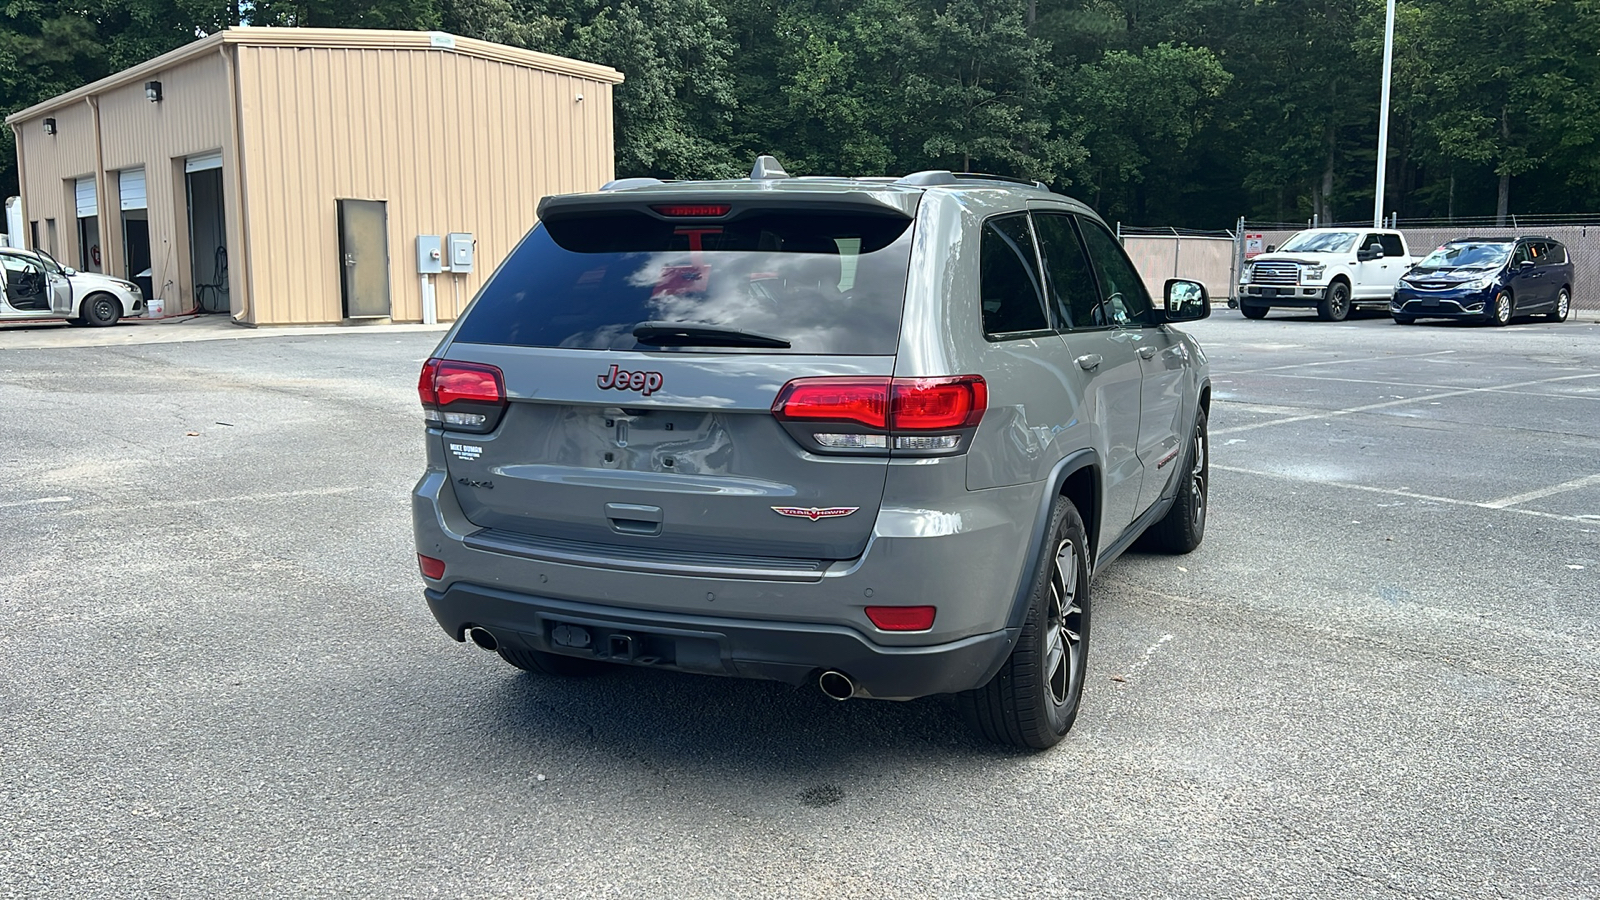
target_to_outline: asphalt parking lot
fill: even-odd
[[[587,680],[535,679],[443,634],[422,603],[405,497],[423,462],[415,375],[439,334],[402,329],[86,346],[0,331],[0,616],[0,897],[798,897],[1243,896],[1600,897],[1600,324],[1398,327],[1375,317],[1330,324],[1279,312],[1257,323],[1224,310],[1192,328],[1208,349],[1214,376],[1212,508],[1206,544],[1187,558],[1127,555],[1099,578],[1084,711],[1068,740],[1041,755],[998,750],[970,736],[943,701],[838,703],[780,685],[622,670]]]

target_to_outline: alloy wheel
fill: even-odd
[[[1564,288],[1558,294],[1556,316],[1559,321],[1563,321],[1568,317],[1570,310],[1570,292]]]
[[[1496,296],[1494,316],[1496,322],[1503,325],[1509,322],[1511,318],[1511,299],[1508,293],[1502,292]]]
[[[1203,525],[1205,514],[1207,469],[1206,464],[1207,443],[1204,425],[1196,425],[1194,437],[1194,462],[1191,472],[1190,489],[1193,500],[1191,518],[1196,529]]]
[[[1062,540],[1057,546],[1051,574],[1050,599],[1047,617],[1044,673],[1047,688],[1056,705],[1067,703],[1074,695],[1083,677],[1084,659],[1082,640],[1084,612],[1079,601],[1079,560],[1077,546],[1070,540]]]

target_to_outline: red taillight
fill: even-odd
[[[727,204],[663,204],[650,207],[662,216],[673,217],[698,218],[719,217],[727,215],[731,210],[731,205]]]
[[[936,613],[936,606],[870,606],[865,608],[866,614],[876,628],[885,631],[925,631],[932,627]]]
[[[840,377],[793,379],[782,389],[773,404],[772,411],[779,419],[848,422],[856,422],[873,429],[887,429],[891,380],[887,377],[865,378]]]
[[[493,365],[452,361],[433,358],[424,364],[419,377],[418,388],[419,398],[428,423],[454,429],[484,432],[491,430],[499,419],[498,410],[506,405],[503,372]],[[458,402],[466,404],[469,411],[446,411],[442,408]]]
[[[439,580],[443,578],[446,566],[445,561],[423,555],[419,553],[417,557],[421,574],[426,578],[432,580]]]
[[[922,454],[960,453],[987,409],[987,386],[981,375],[937,378],[829,377],[793,379],[781,389],[772,407],[772,412],[804,445],[826,452],[879,452],[891,449],[897,453]]]
[[[505,398],[502,371],[496,367],[489,365],[453,362],[447,360],[440,362],[435,374],[434,387],[437,404],[442,407],[461,400],[500,404]]]
[[[891,422],[894,430],[921,431],[971,427],[979,424],[987,405],[987,387],[981,376],[970,375],[953,378],[903,378],[894,380],[891,404]]]

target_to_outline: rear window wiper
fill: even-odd
[[[718,346],[772,348],[791,348],[791,342],[783,338],[737,328],[706,324],[648,321],[637,324],[631,332],[640,343],[662,346]]]

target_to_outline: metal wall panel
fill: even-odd
[[[78,258],[75,221],[77,217],[77,179],[96,172],[93,112],[87,102],[81,101],[44,114],[56,120],[56,134],[48,135],[43,132],[42,116],[17,123],[18,153],[21,187],[25,207],[24,236],[29,230],[27,222],[38,221],[41,239],[45,233],[44,222],[49,219],[57,220],[65,260]],[[60,223],[69,223],[72,227],[62,227]]]
[[[387,201],[390,247],[411,247],[417,235],[471,232],[477,240],[478,263],[471,274],[434,276],[441,322],[454,317],[536,220],[536,204],[544,195],[596,189],[614,175],[609,81],[438,49],[240,45],[238,55],[242,165],[249,199],[246,222],[255,301],[252,322],[267,324],[340,321],[341,317],[337,198]],[[410,254],[391,254],[390,273],[395,321],[421,321],[421,288]]]

